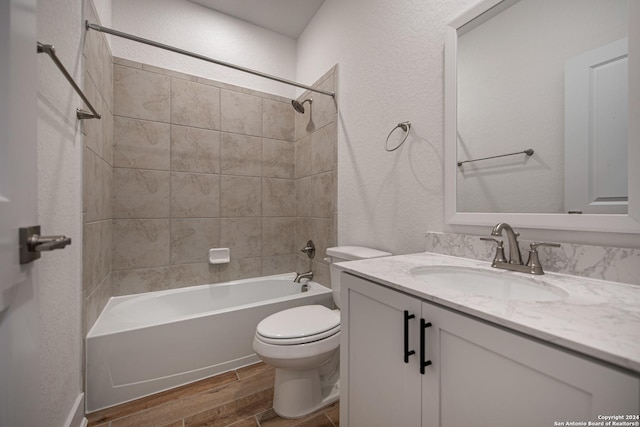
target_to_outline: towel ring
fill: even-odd
[[[409,131],[411,127],[411,123],[409,121],[405,121],[405,122],[398,123],[391,131],[387,137],[385,144],[385,150],[389,152],[392,152],[398,149],[406,140],[409,134]],[[405,133],[404,137],[400,143],[395,147],[390,149],[388,146],[389,139],[390,137],[393,133],[398,128],[402,129]]]

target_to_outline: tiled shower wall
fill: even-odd
[[[307,92],[298,98],[299,102],[310,97],[313,101],[311,105],[304,103],[305,111],[304,115],[296,114],[295,132],[296,136],[295,166],[296,180],[296,224],[295,235],[296,271],[303,272],[309,270],[309,258],[298,250],[306,245],[307,240],[312,239],[316,247],[316,254],[312,264],[314,280],[328,286],[330,284],[328,263],[324,260],[327,248],[337,244],[337,229],[336,225],[337,211],[337,101],[326,95]],[[337,65],[319,79],[313,86],[323,90],[337,92]]]
[[[296,193],[296,174],[295,113],[288,99],[128,61],[116,59],[114,69],[114,181],[113,295],[127,294],[289,272],[295,270]],[[211,265],[207,263],[208,248],[230,247],[231,263],[222,265]]]
[[[87,31],[84,46],[84,61],[85,65],[84,90],[88,98],[102,117],[101,119],[89,119],[82,121],[84,140],[83,215],[83,325],[85,334],[94,322],[111,295],[112,245],[112,220],[113,214],[112,191],[113,169],[113,77],[112,56],[104,34],[94,31]],[[84,5],[85,18],[91,22],[99,22],[91,1],[85,0]]]
[[[332,98],[316,94],[312,107],[302,115],[295,113],[289,99],[113,57],[102,34],[90,30],[85,53],[87,69],[86,88],[104,119],[85,122],[85,234],[84,238],[85,332],[92,326],[110,296],[114,296],[297,271],[309,269],[308,259],[298,251],[312,238],[318,246],[313,268],[317,281],[329,286],[328,264],[323,260],[327,247],[336,243],[336,104]],[[231,263],[211,266],[207,261],[209,247],[230,247]],[[318,80],[317,87],[335,91],[335,67]],[[88,19],[97,21],[94,12],[88,7]]]

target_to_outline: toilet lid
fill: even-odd
[[[310,305],[287,309],[269,316],[261,321],[257,327],[257,334],[271,340],[282,340],[290,343],[294,341],[297,343],[317,340],[336,333],[339,331],[340,323],[340,314],[338,310],[331,310],[324,306],[320,305]]]

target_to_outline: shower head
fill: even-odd
[[[305,99],[304,101],[300,102],[296,100],[291,101],[293,108],[299,113],[304,115],[305,109],[303,105],[305,102],[309,102],[310,106],[312,103],[312,98],[308,98],[310,99]]]

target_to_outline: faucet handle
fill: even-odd
[[[558,247],[562,246],[558,243],[538,242],[536,243],[532,243],[531,242],[530,247],[532,251],[536,251],[539,246]]]
[[[480,240],[488,241],[492,241],[496,243],[497,245],[496,249],[496,253],[492,262],[492,267],[496,267],[497,262],[498,263],[506,263],[507,261],[504,252],[503,240],[498,240],[493,238],[485,237],[481,237]]]
[[[541,263],[540,264],[537,248],[540,246],[556,247],[560,247],[561,245],[557,243],[538,242],[540,243],[531,243],[530,246],[529,257],[526,266],[530,269],[532,274],[544,274]]]

